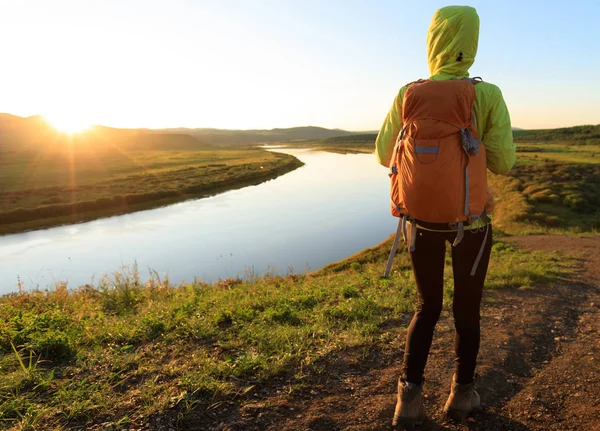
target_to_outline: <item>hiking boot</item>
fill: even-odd
[[[475,388],[475,384],[474,382],[467,384],[458,384],[456,381],[456,374],[453,378],[450,395],[444,407],[444,413],[450,417],[458,421],[464,420],[472,411],[481,407],[480,397]]]
[[[412,427],[417,423],[421,421],[425,418],[425,410],[421,400],[422,389],[422,385],[412,385],[399,379],[398,384],[398,391],[397,402],[392,424],[395,427]]]

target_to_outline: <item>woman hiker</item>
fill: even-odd
[[[427,49],[430,77],[401,87],[376,139],[376,155],[380,164],[391,168],[392,190],[392,213],[400,218],[398,234],[402,232],[409,246],[409,253],[417,288],[418,302],[414,316],[408,328],[402,372],[398,384],[398,398],[392,425],[412,425],[426,416],[421,399],[425,368],[435,327],[442,309],[444,264],[447,240],[452,244],[452,263],[454,282],[453,312],[455,325],[455,367],[450,394],[444,408],[445,414],[462,421],[472,410],[480,407],[480,398],[474,387],[475,370],[480,341],[480,303],[492,245],[491,218],[493,199],[487,189],[486,168],[496,174],[507,173],[515,163],[515,151],[509,114],[500,89],[494,85],[477,79],[470,79],[468,71],[474,62],[478,44],[479,18],[474,7],[450,6],[435,11],[427,37]]]

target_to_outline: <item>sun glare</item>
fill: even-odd
[[[52,124],[55,128],[61,132],[71,134],[80,133],[85,131],[91,127],[91,123],[75,116],[66,115],[62,116],[55,116],[45,116],[48,122]]]

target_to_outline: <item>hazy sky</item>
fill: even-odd
[[[171,127],[266,128],[312,125],[353,130],[378,130],[401,85],[428,75],[425,45],[426,32],[434,10],[452,3],[429,0],[160,0],[0,0],[0,35],[1,47],[0,111],[25,116],[41,113],[65,128],[96,123],[119,127]],[[596,0],[498,1],[470,1],[481,17],[479,52],[471,73],[502,88],[515,127],[540,128],[600,123],[600,2]]]

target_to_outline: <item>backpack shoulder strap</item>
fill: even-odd
[[[401,139],[407,126],[407,125],[404,120],[405,113],[404,108],[404,100],[403,103],[402,116],[401,120],[403,125],[400,136],[398,137]],[[418,79],[418,80],[407,83],[404,87],[406,87],[407,91],[412,85],[417,84],[424,83],[430,80],[426,79]],[[405,91],[404,99],[406,99],[406,93]],[[396,150],[398,147],[398,142],[397,140],[397,145]]]

